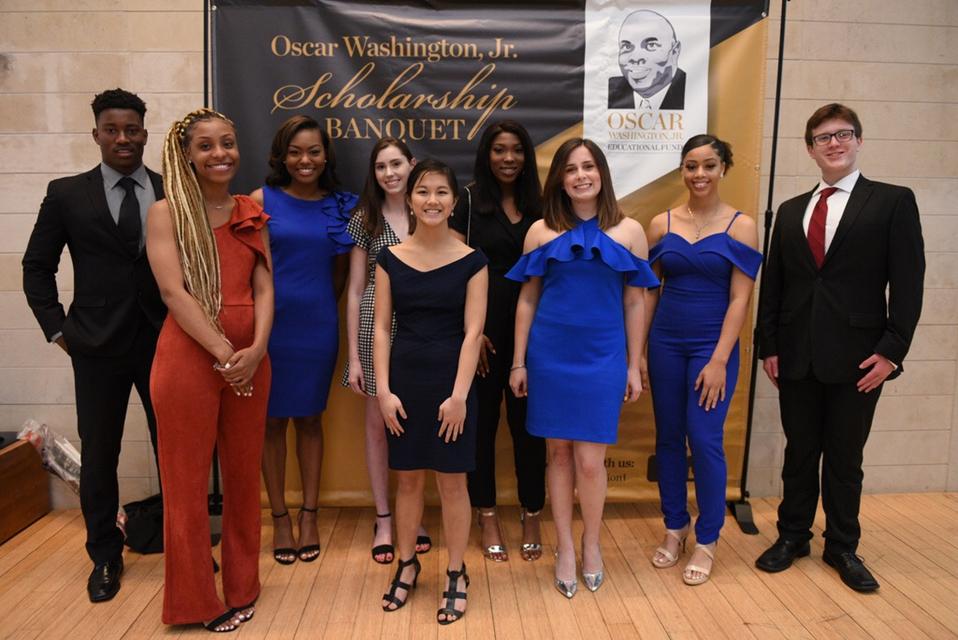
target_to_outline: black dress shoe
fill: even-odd
[[[800,543],[790,540],[780,539],[768,549],[756,560],[755,565],[759,568],[767,572],[780,572],[790,567],[795,558],[808,556],[810,553],[810,546],[807,541]]]
[[[834,554],[826,552],[822,555],[825,563],[837,569],[843,582],[848,586],[856,591],[865,592],[877,590],[880,585],[864,565],[861,558],[850,552]]]
[[[120,577],[124,568],[122,556],[118,555],[110,561],[96,564],[88,580],[87,590],[91,602],[100,602],[112,599],[118,592],[120,588]]]

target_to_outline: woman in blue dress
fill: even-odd
[[[336,159],[328,133],[312,118],[296,115],[279,127],[272,142],[269,161],[271,169],[264,187],[250,195],[272,216],[269,221],[270,243],[274,263],[275,317],[268,349],[273,365],[273,381],[269,400],[263,458],[263,472],[274,525],[274,557],[280,564],[315,561],[321,551],[316,519],[323,452],[321,413],[325,410],[338,351],[338,300],[344,289],[348,265],[348,254],[353,242],[347,231],[350,213],[358,201],[355,195],[342,191],[336,172]],[[291,418],[296,432],[296,447],[303,492],[302,507],[298,515],[299,535],[296,544],[285,499],[286,431]]]
[[[544,188],[543,219],[534,223],[526,236],[523,256],[506,277],[523,281],[516,313],[514,360],[511,366],[510,385],[517,397],[528,396],[527,429],[531,434],[546,438],[548,460],[547,479],[557,540],[555,587],[569,599],[577,590],[576,556],[572,530],[574,492],[578,491],[584,530],[582,541],[582,571],[585,584],[593,592],[602,584],[604,573],[599,538],[607,486],[604,462],[607,446],[616,442],[621,403],[637,401],[642,389],[640,362],[645,341],[645,288],[659,284],[646,262],[647,242],[641,224],[625,216],[616,201],[607,161],[598,146],[590,140],[577,138],[564,142],[556,152]]]
[[[682,576],[687,585],[699,585],[708,580],[721,527],[724,523],[727,471],[723,447],[724,423],[737,379],[739,364],[739,336],[746,320],[755,279],[763,257],[756,249],[758,240],[756,222],[722,201],[718,193],[720,180],[732,165],[732,154],[728,144],[708,134],[692,137],[683,148],[680,171],[689,193],[687,204],[654,217],[649,228],[651,266],[663,283],[661,291],[649,292],[647,307],[652,326],[649,331],[648,368],[656,426],[656,454],[659,472],[659,489],[666,530],[665,540],[651,559],[656,568],[674,567],[692,526],[687,506],[687,446],[691,451],[699,516],[695,524],[696,546]]]

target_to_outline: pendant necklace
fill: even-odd
[[[706,226],[708,226],[721,207],[721,201],[707,218],[705,222],[700,227],[696,222],[694,214],[690,206],[686,204],[688,210],[695,230],[695,239],[698,240],[701,232]]]

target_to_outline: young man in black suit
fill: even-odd
[[[861,531],[858,520],[863,476],[863,453],[883,381],[899,376],[921,312],[925,264],[919,215],[914,194],[909,188],[869,181],[855,167],[862,144],[862,126],[855,111],[841,104],[829,104],[817,110],[808,121],[805,136],[808,153],[822,171],[822,181],[811,191],[786,202],[779,209],[762,279],[759,310],[760,352],[767,375],[779,390],[781,417],[787,441],[783,471],[784,495],[778,511],[778,541],[755,561],[758,567],[771,573],[789,568],[794,558],[808,555],[819,494],[819,467],[821,461],[821,496],[826,518],[824,561],[837,569],[847,586],[859,591],[873,591],[880,586],[856,554]]]
[[[96,126],[91,133],[101,152],[102,164],[88,172],[50,182],[23,259],[23,286],[26,297],[47,339],[64,350],[71,358],[75,379],[78,432],[81,440],[80,500],[87,531],[87,551],[95,565],[87,586],[92,602],[109,600],[119,591],[122,571],[123,533],[115,526],[119,500],[117,468],[130,390],[135,386],[144,406],[155,453],[156,449],[156,425],[149,393],[149,377],[158,334],[166,313],[145,253],[146,212],[152,203],[163,197],[162,178],[142,165],[142,157],[148,134],[144,126],[145,104],[137,95],[119,89],[102,92],[92,102]],[[56,275],[64,247],[68,246],[74,272],[74,297],[67,314],[59,300]]]

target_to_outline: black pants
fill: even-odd
[[[881,387],[866,393],[859,392],[855,383],[827,384],[810,377],[802,380],[779,379],[779,393],[782,422],[787,440],[782,476],[784,488],[783,498],[778,511],[778,530],[781,538],[801,542],[810,540],[819,494],[819,467],[821,463],[821,496],[826,519],[825,550],[830,553],[856,552],[861,532],[859,519],[863,474],[863,452],[870,430]]]
[[[476,383],[478,407],[476,470],[468,474],[468,489],[472,506],[484,509],[496,507],[495,443],[500,417],[500,409],[505,396],[506,415],[513,441],[514,460],[520,504],[532,513],[543,509],[545,498],[545,440],[529,434],[525,429],[527,402],[526,398],[516,398],[509,386],[508,382],[513,353],[503,340],[503,346],[496,344],[497,354],[489,354],[490,371],[485,377],[477,376]]]
[[[150,374],[158,333],[143,316],[133,346],[126,354],[114,357],[96,357],[73,355],[72,359],[75,381],[78,433],[81,441],[80,503],[87,530],[86,550],[94,563],[107,562],[123,552],[123,534],[116,526],[119,497],[117,469],[124,426],[131,389],[136,388],[145,410],[153,449],[156,455],[156,423],[149,391]]]

